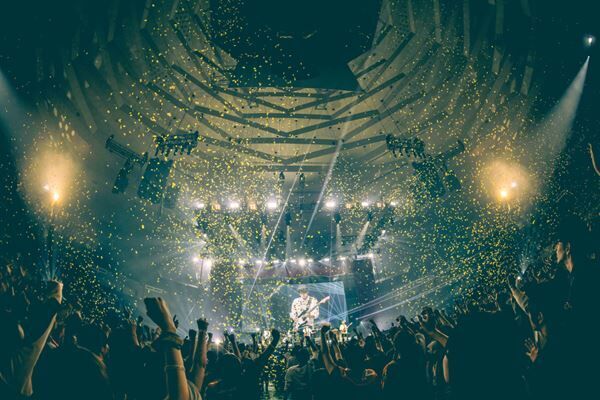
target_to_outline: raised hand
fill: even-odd
[[[160,328],[162,332],[176,333],[177,328],[166,303],[162,298],[145,298],[144,301],[146,308],[148,317]]]
[[[55,280],[51,280],[47,282],[47,288],[46,297],[49,299],[55,299],[60,305],[62,302],[62,296],[63,284],[60,282]]]
[[[208,329],[209,324],[205,318],[200,318],[196,321],[198,329],[198,330],[200,333],[202,332],[206,333]]]
[[[536,363],[535,362],[539,354],[539,349],[538,347],[531,338],[529,338],[525,340],[524,344],[526,349],[526,353],[524,353],[528,356],[532,363]]]

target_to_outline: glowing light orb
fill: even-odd
[[[517,203],[522,206],[527,204],[533,197],[536,187],[535,180],[523,166],[514,162],[503,160],[496,160],[489,163],[486,167],[482,169],[481,181],[484,191],[491,200],[502,202],[509,201],[512,203]]]
[[[325,202],[325,207],[328,209],[332,209],[336,207],[336,201],[330,199]]]
[[[589,35],[585,35],[583,39],[584,43],[585,46],[590,47],[594,44],[596,40],[595,36],[588,34]]]
[[[366,201],[362,201],[361,204],[361,206],[365,208],[368,207],[369,207],[370,203],[371,202],[364,200]]]
[[[276,209],[278,205],[276,200],[269,200],[266,205],[268,210],[274,210]]]

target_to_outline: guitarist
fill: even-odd
[[[290,316],[294,323],[294,330],[298,331],[300,329],[305,330],[312,330],[314,327],[314,321],[319,315],[319,309],[318,305],[319,303],[313,296],[309,296],[307,287],[303,285],[298,288],[299,297],[292,302]]]

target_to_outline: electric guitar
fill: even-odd
[[[316,309],[322,304],[323,304],[330,300],[330,296],[327,296],[319,301],[311,307],[301,312],[294,320],[294,330],[297,331],[303,327],[307,324],[309,320],[308,316]]]

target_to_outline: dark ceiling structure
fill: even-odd
[[[395,228],[378,223],[391,220],[386,213],[390,205],[416,200],[407,183],[420,179],[414,157],[396,156],[389,149],[389,134],[402,143],[420,143],[430,156],[445,155],[463,145],[465,150],[444,161],[446,192],[437,201],[444,206],[476,190],[475,176],[483,160],[507,151],[517,141],[528,141],[540,109],[547,110],[543,94],[554,91],[552,101],[559,97],[580,66],[584,52],[565,42],[574,61],[557,75],[566,83],[549,89],[543,85],[556,38],[541,15],[556,14],[556,6],[533,0],[461,0],[301,1],[117,0],[84,3],[65,0],[59,4],[46,2],[32,12],[33,18],[14,18],[3,35],[15,50],[4,53],[4,71],[31,105],[30,125],[13,140],[25,147],[48,141],[77,158],[78,168],[86,174],[81,184],[89,195],[86,219],[103,225],[103,230],[85,234],[106,246],[121,247],[132,268],[165,262],[176,253],[188,253],[206,245],[194,229],[198,203],[213,211],[234,208],[262,210],[275,198],[279,212],[260,217],[270,227],[263,232],[235,233],[236,254],[257,255],[265,251],[265,243],[294,242],[284,253],[321,251],[314,258],[333,254],[334,236],[346,236],[336,249],[350,252],[360,236],[374,235],[374,241]],[[136,195],[148,158],[154,158],[157,141],[197,132],[197,145],[191,153],[171,154],[167,187],[176,188],[175,205],[152,204]],[[381,253],[383,276],[400,275],[413,268],[411,248],[423,244],[416,235],[379,241],[378,246],[401,250]],[[326,199],[335,199],[344,223],[342,233],[334,233],[333,212],[324,209]],[[395,225],[412,224],[413,204],[394,210]],[[111,190],[125,169],[128,184],[115,194]],[[229,222],[216,236],[229,235]],[[37,23],[36,31],[17,28]],[[514,149],[515,159],[529,149]],[[580,40],[583,29],[570,35]],[[19,14],[27,16],[25,1]],[[153,249],[141,256],[141,247]],[[285,238],[288,218],[291,232]]]

